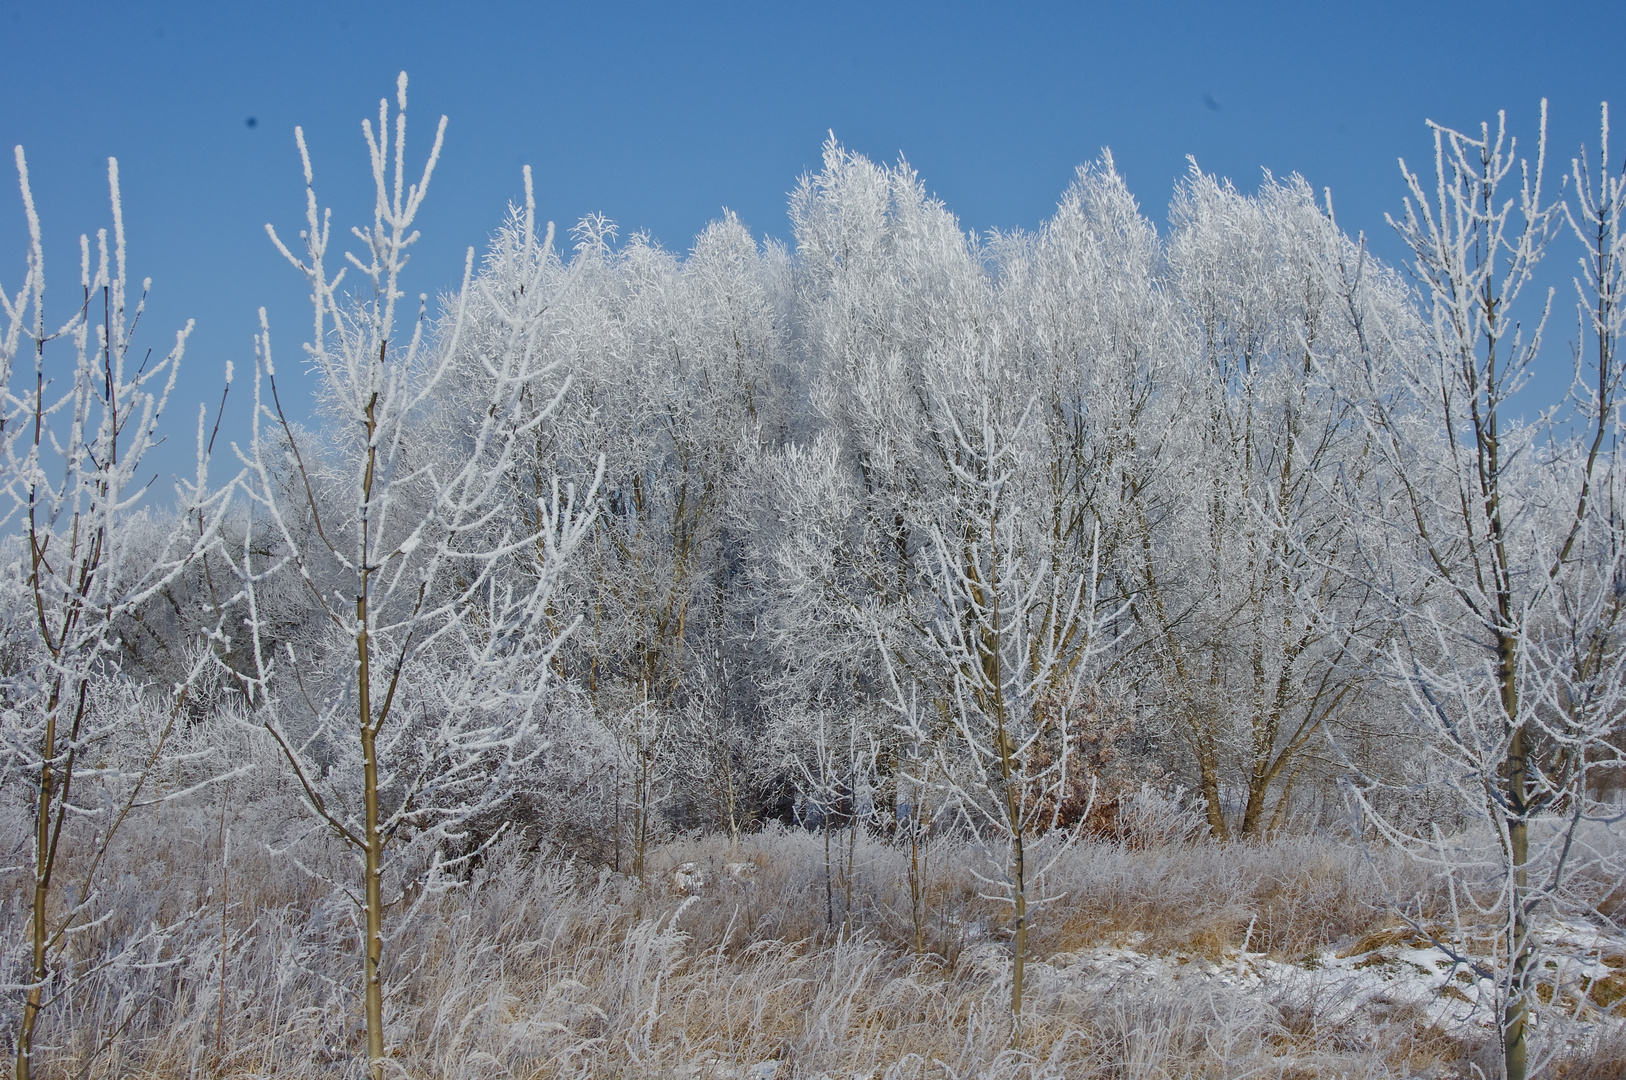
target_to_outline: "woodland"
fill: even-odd
[[[372,221],[336,231],[296,128],[308,213],[298,230],[268,227],[267,250],[309,285],[310,322],[258,326],[253,362],[224,370],[230,401],[252,398],[253,423],[234,429],[224,405],[172,416],[187,333],[138,325],[149,284],[129,272],[116,162],[109,160],[110,219],[46,293],[44,246],[22,146],[14,154],[31,242],[20,280],[0,281],[0,931],[5,1035],[16,1078],[105,1076],[1274,1077],[1619,1077],[1626,1035],[1626,461],[1621,444],[1626,167],[1610,156],[1607,105],[1597,145],[1560,156],[1537,131],[1431,129],[1421,169],[1402,164],[1392,219],[1407,260],[1386,266],[1302,177],[1266,178],[1250,193],[1193,166],[1154,222],[1103,152],[1034,232],[969,234],[907,163],[877,164],[832,140],[789,196],[790,242],[759,240],[727,213],[680,254],[594,215],[559,233],[540,218],[529,175],[455,292],[421,296],[406,266],[448,121],[407,149],[406,76],[362,128],[376,186]],[[197,441],[195,472],[155,485],[151,452],[162,439]],[[1571,373],[1563,400],[1531,402],[1531,373],[1558,363]]]

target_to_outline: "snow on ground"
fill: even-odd
[[[1311,1009],[1315,1024],[1325,1027],[1357,1020],[1364,1013],[1410,1007],[1419,1010],[1426,1023],[1454,1036],[1495,1028],[1496,986],[1490,979],[1482,978],[1419,935],[1397,930],[1368,936],[1347,949],[1325,949],[1292,962],[1259,953],[1232,950],[1219,960],[1189,955],[1149,955],[1136,949],[1138,935],[1125,935],[1123,943],[1079,953],[1061,953],[1027,968],[1034,1001],[1099,985],[1188,988],[1194,984],[1227,989],[1249,997]],[[1577,1035],[1597,1024],[1626,1025],[1621,1008],[1599,1009],[1597,1000],[1579,1001],[1578,989],[1593,986],[1592,996],[1606,1006],[1626,998],[1626,937],[1607,935],[1584,923],[1556,922],[1543,933],[1542,957],[1549,980],[1560,987],[1559,1001],[1582,1023]]]
[[[1224,998],[1240,1012],[1295,1009],[1305,1025],[1325,1031],[1410,1010],[1421,1025],[1458,1037],[1492,1036],[1495,1026],[1496,990],[1492,980],[1481,978],[1426,939],[1402,929],[1370,934],[1343,949],[1327,949],[1290,961],[1261,953],[1232,950],[1218,959],[1190,954],[1156,955],[1139,950],[1146,934],[1118,934],[1119,943],[1079,952],[1063,952],[1026,966],[1027,999],[1033,1014],[1044,1014],[1069,996],[1158,995]],[[1626,936],[1607,934],[1582,922],[1558,922],[1543,934],[1543,964],[1575,1024],[1567,1026],[1568,1042],[1580,1043],[1603,1027],[1626,1028],[1622,1007],[1599,1009],[1593,1001],[1578,1002],[1577,988],[1588,984],[1605,1005],[1626,1000]],[[738,1065],[718,1058],[684,1066],[677,1075],[742,1080],[783,1080],[789,1074],[777,1060]],[[1009,979],[1009,945],[987,940],[965,950],[960,967],[980,968],[996,982]]]

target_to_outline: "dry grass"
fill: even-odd
[[[1090,843],[1060,861],[1034,928],[1028,1011],[1019,1048],[1011,1048],[1005,912],[966,872],[982,855],[967,841],[938,838],[927,854],[928,952],[913,956],[905,856],[883,840],[862,837],[853,850],[850,914],[844,858],[832,883],[833,919],[826,920],[823,837],[778,830],[741,839],[689,838],[651,852],[646,884],[511,844],[495,849],[465,887],[392,914],[387,1007],[393,1074],[417,1077],[967,1078],[972,1077],[1383,1077],[1452,1072],[1484,1049],[1435,1029],[1416,1007],[1370,1010],[1353,1020],[1309,990],[1242,995],[1217,982],[1063,977],[1043,960],[1114,943],[1198,963],[1248,950],[1288,959],[1389,939],[1367,855],[1318,838],[1255,845]],[[346,896],[258,845],[237,842],[227,863],[225,980],[221,981],[220,811],[176,809],[125,843],[115,918],[74,946],[85,955],[140,951],[145,963],[85,985],[49,1013],[44,1052],[49,1075],[171,1077],[358,1076],[360,1023],[356,910]],[[290,805],[272,798],[227,812],[227,836],[265,836]],[[1596,1078],[1602,1045],[1559,1064],[1567,1078]],[[8,940],[19,940],[15,900],[3,911]],[[306,866],[324,871],[322,852],[305,852]],[[335,851],[324,869],[342,873]]]

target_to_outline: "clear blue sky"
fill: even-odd
[[[1617,0],[1336,3],[674,3],[143,3],[0,3],[0,145],[24,144],[45,226],[58,316],[76,279],[76,237],[105,223],[105,157],[120,158],[133,273],[155,279],[145,339],[157,347],[188,317],[197,319],[182,400],[214,399],[226,358],[247,371],[258,306],[267,305],[283,357],[291,358],[307,325],[301,280],[271,249],[262,225],[298,230],[303,197],[292,128],[303,124],[315,158],[319,194],[346,228],[370,209],[360,123],[407,69],[417,149],[424,150],[440,113],[451,118],[445,153],[421,220],[424,235],[408,289],[433,293],[456,282],[466,246],[480,246],[521,189],[520,165],[533,165],[540,211],[563,227],[596,210],[679,251],[726,206],[755,232],[787,239],[786,195],[802,172],[816,169],[827,129],[849,147],[884,161],[904,154],[968,229],[1034,227],[1048,215],[1077,165],[1109,146],[1144,207],[1159,222],[1188,155],[1251,190],[1264,167],[1332,189],[1343,227],[1372,233],[1380,255],[1399,257],[1382,217],[1402,200],[1396,157],[1425,166],[1432,150],[1424,119],[1469,127],[1505,108],[1520,134],[1533,134],[1539,98],[1550,99],[1552,153],[1565,163],[1583,139],[1595,145],[1599,101],[1615,104],[1618,151],[1626,151],[1626,5]],[[13,193],[0,198],[0,286],[16,288],[24,261],[22,210]],[[1561,394],[1570,320],[1563,318],[1542,384]]]

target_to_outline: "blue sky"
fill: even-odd
[[[106,222],[105,157],[119,157],[134,275],[154,278],[146,341],[158,346],[188,317],[197,319],[182,400],[214,399],[227,358],[246,370],[262,303],[287,357],[306,325],[301,281],[265,240],[264,223],[297,231],[303,200],[292,127],[303,124],[314,154],[319,194],[346,227],[370,209],[360,121],[408,70],[417,149],[425,150],[439,114],[450,116],[445,154],[420,221],[424,234],[408,289],[433,293],[456,283],[465,247],[481,245],[521,190],[520,165],[533,165],[540,212],[565,227],[596,210],[679,251],[726,206],[758,234],[787,238],[786,195],[802,172],[816,169],[827,129],[848,147],[885,161],[904,154],[968,229],[1035,227],[1052,209],[1076,167],[1109,146],[1145,209],[1159,222],[1187,157],[1251,190],[1264,168],[1331,188],[1343,227],[1371,232],[1380,255],[1400,255],[1383,219],[1403,198],[1396,157],[1426,166],[1432,149],[1424,119],[1470,127],[1505,107],[1517,133],[1533,135],[1539,98],[1550,99],[1552,154],[1565,163],[1583,140],[1596,144],[1598,102],[1615,103],[1618,152],[1626,149],[1626,7],[1617,0],[1550,0],[1546,3],[930,3],[358,3],[0,3],[0,143],[25,145],[45,227],[58,316],[76,277],[76,237]],[[0,197],[0,286],[16,288],[24,258],[22,210],[13,193]],[[1539,391],[1562,394],[1569,318],[1555,326]]]

